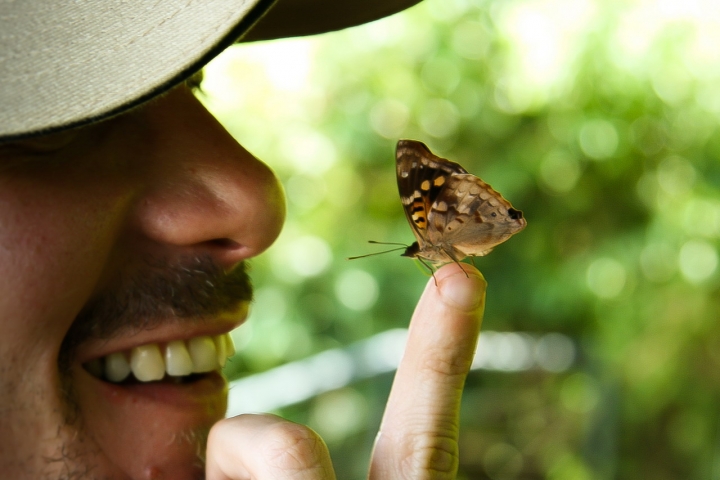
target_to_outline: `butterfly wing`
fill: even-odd
[[[456,174],[448,177],[443,188],[436,196],[429,210],[427,221],[427,238],[429,243],[442,246],[449,251],[457,250],[466,256],[471,255],[479,256],[487,254],[495,246],[505,241],[526,227],[526,222],[521,212],[513,208],[511,204],[489,185],[479,178],[470,174]]]
[[[447,181],[452,175],[461,174],[467,174],[466,170],[458,164],[432,154],[425,144],[411,140],[400,140],[397,145],[396,154],[397,181],[400,196],[406,217],[413,230],[421,251],[429,240],[427,235],[429,215],[432,206],[443,190]]]

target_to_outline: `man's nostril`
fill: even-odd
[[[241,247],[241,244],[231,239],[227,238],[220,238],[214,239],[206,242],[216,247],[219,247],[225,249],[236,249]]]

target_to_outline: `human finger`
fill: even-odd
[[[478,270],[467,264],[451,264],[438,269],[434,279],[430,279],[411,320],[405,353],[397,371],[376,442],[371,463],[370,478],[374,480],[401,479],[454,479],[458,466],[458,446],[459,410],[463,387],[474,356],[484,310],[486,282]]]
[[[268,414],[256,415],[247,414],[223,420],[214,425],[210,432],[207,449],[206,480],[249,480],[253,479],[272,480],[336,480],[327,448],[321,438],[310,428]]]

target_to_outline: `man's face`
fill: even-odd
[[[0,470],[3,478],[92,478],[183,479],[201,477],[202,438],[210,426],[225,414],[226,383],[218,373],[227,345],[223,335],[245,319],[251,291],[242,262],[267,248],[278,235],[285,214],[282,192],[271,171],[234,142],[183,86],[145,106],[102,123],[40,138],[0,145],[0,415]],[[162,380],[140,382],[135,376],[146,378]]]

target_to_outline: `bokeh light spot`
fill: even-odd
[[[585,31],[588,23],[593,19],[596,8],[594,2],[587,0],[543,0],[532,2],[507,2],[505,8],[496,8],[493,13],[499,27],[510,41],[513,49],[513,63],[519,83],[524,85],[526,91],[537,91],[558,81],[577,52],[578,44],[577,40]],[[564,12],[560,16],[557,12]]]
[[[550,333],[541,337],[537,342],[535,348],[535,356],[537,364],[545,370],[552,372],[561,372],[567,370],[573,364],[576,354],[576,350],[572,340],[565,335],[556,333]]]
[[[481,94],[483,89],[479,85],[472,81],[467,79],[464,79],[451,95],[451,99],[453,103],[457,108],[461,116],[468,118],[474,117],[477,113],[483,101]]]
[[[489,49],[488,33],[485,28],[480,22],[470,21],[465,21],[456,26],[453,31],[452,38],[452,45],[454,50],[460,55],[468,59],[476,60],[485,57]]]
[[[359,431],[364,427],[367,420],[369,407],[365,398],[358,392],[351,388],[345,388],[327,393],[318,397],[313,406],[310,423],[318,432],[326,442],[335,442],[340,441]]]
[[[371,109],[369,118],[370,124],[374,131],[385,138],[394,139],[401,137],[407,126],[410,116],[410,112],[407,106],[398,100],[392,99],[385,99],[377,102]]]
[[[692,283],[700,283],[709,278],[715,272],[718,262],[718,256],[717,251],[713,246],[706,242],[701,240],[690,240],[683,245],[680,250],[679,261],[680,271],[687,280]]]
[[[335,287],[335,292],[338,299],[343,305],[352,310],[361,311],[371,308],[375,303],[378,297],[379,289],[377,282],[374,277],[364,270],[356,269],[351,269],[342,273],[336,282]]]
[[[684,228],[689,233],[714,238],[720,237],[720,202],[707,200],[694,199],[687,203],[684,214]]]
[[[443,138],[454,134],[458,128],[460,117],[458,109],[449,101],[444,99],[432,99],[426,103],[420,112],[419,118],[419,122],[424,131],[433,136],[439,138]]]
[[[292,166],[299,172],[313,176],[318,176],[324,173],[337,162],[337,152],[333,142],[325,135],[313,129],[299,128],[294,129],[288,129],[283,136],[280,144],[283,155]]]
[[[461,73],[456,62],[440,57],[428,60],[422,67],[421,76],[423,83],[428,90],[443,96],[448,95],[456,88],[461,79]]]
[[[688,192],[692,187],[695,181],[696,175],[695,170],[688,160],[678,156],[673,155],[664,159],[658,166],[657,173],[658,184],[665,193],[676,196]]]
[[[566,193],[574,188],[581,174],[579,162],[572,156],[564,152],[553,152],[544,158],[540,166],[540,176],[545,186],[555,193]]]
[[[299,207],[304,210],[310,209],[316,206],[324,200],[327,190],[325,183],[321,178],[316,178],[305,175],[299,174],[293,176],[288,179],[285,185],[288,199],[291,203]]]
[[[656,70],[651,76],[652,86],[656,94],[665,102],[670,105],[676,105],[682,102],[689,96],[692,79],[687,71],[683,68],[679,66],[668,66],[668,67]]]
[[[618,133],[613,124],[607,121],[598,119],[586,121],[579,131],[579,141],[582,151],[589,157],[596,160],[602,160],[612,156],[617,149],[619,141]]]
[[[536,104],[542,103],[540,98],[544,94],[534,92],[528,89],[526,84],[517,78],[510,77],[497,80],[495,86],[493,99],[498,109],[504,113],[513,114],[519,114],[527,111],[531,111]]]
[[[332,259],[332,254],[329,245],[323,239],[313,236],[305,236],[296,239],[288,244],[285,249],[285,259],[289,268],[296,274],[302,277],[310,277],[318,275],[324,271],[329,265]]]
[[[588,268],[586,275],[587,285],[594,294],[600,298],[609,299],[616,297],[622,292],[626,282],[626,271],[623,265],[619,262],[611,258],[602,257],[592,262]]]
[[[522,454],[518,449],[511,445],[503,442],[493,444],[489,447],[483,456],[483,462],[485,471],[490,479],[497,480],[513,479],[518,477],[521,472],[524,463]]]
[[[472,366],[474,368],[482,368],[505,371],[519,371],[529,369],[534,363],[533,349],[534,345],[533,338],[528,335],[514,332],[485,332],[480,337],[477,353]]]
[[[562,404],[569,410],[580,413],[588,413],[599,403],[600,391],[596,381],[590,376],[584,373],[579,372],[571,375],[563,381],[560,393]]]

